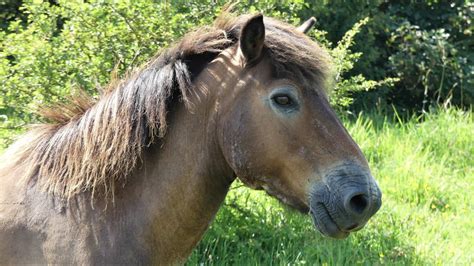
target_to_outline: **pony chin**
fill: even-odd
[[[312,207],[310,213],[312,217],[315,227],[324,235],[334,238],[339,239],[343,239],[347,237],[350,233],[346,231],[342,231],[331,217],[327,209],[322,203],[318,203],[315,207]]]
[[[239,176],[239,180],[246,186],[252,189],[257,190],[263,190],[263,184],[257,180],[252,178]]]

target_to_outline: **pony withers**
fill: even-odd
[[[261,15],[237,16],[224,12],[212,26],[202,27],[184,36],[179,42],[121,81],[116,81],[97,101],[81,93],[71,102],[43,112],[52,123],[39,125],[33,128],[4,153],[0,170],[0,261],[7,264],[33,263],[64,264],[146,263],[169,264],[184,262],[204,233],[224,199],[232,182],[238,178],[250,187],[264,190],[284,203],[310,215],[319,231],[329,237],[342,238],[362,228],[381,206],[381,193],[371,174],[366,160],[329,105],[326,92],[330,70],[329,58],[326,52],[304,34],[313,22],[309,21],[298,28]]]

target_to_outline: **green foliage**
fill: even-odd
[[[11,21],[18,20],[23,20],[26,18],[25,17],[19,9],[22,4],[22,1],[14,0],[0,0],[0,29],[3,30],[7,30],[8,26]]]
[[[41,1],[27,2],[17,10],[23,15],[10,22],[6,31],[0,32],[0,92],[0,114],[4,118],[0,122],[3,127],[12,127],[36,121],[35,111],[37,107],[53,102],[62,101],[76,87],[81,87],[93,94],[97,94],[97,88],[105,86],[109,82],[112,69],[117,68],[120,75],[145,62],[163,48],[168,46],[192,28],[211,23],[218,14],[223,3],[216,5],[210,0],[197,1],[192,3],[160,1],[99,1],[83,2],[60,0],[52,4]],[[349,52],[355,35],[366,20],[354,26],[334,49],[324,37],[324,32],[314,30],[311,35],[324,44],[335,58],[338,85],[334,91],[332,103],[342,108],[351,104],[351,92],[374,88],[379,84],[385,84],[386,80],[379,82],[367,80],[361,75],[345,79],[342,75],[350,70],[361,54]],[[288,21],[298,26],[301,22],[297,15],[305,6],[304,1],[295,1],[282,5],[274,1],[261,1],[254,3],[236,5],[237,13],[252,13],[259,12]]]
[[[426,110],[428,106],[442,102],[451,102],[456,105],[466,105],[474,102],[474,81],[471,76],[474,71],[474,67],[468,63],[468,59],[462,55],[455,45],[451,43],[449,39],[450,35],[445,29],[426,30],[422,30],[418,27],[405,22],[396,29],[389,40],[390,45],[395,46],[397,50],[389,58],[389,62],[391,67],[401,79],[401,86],[407,94],[396,94],[397,99],[411,105],[421,103],[422,110]]]
[[[194,25],[208,23],[212,20],[212,16],[204,16],[217,12],[210,6],[203,3],[199,6],[188,5],[176,8],[167,2],[158,3],[140,2],[129,3],[123,1],[113,4],[107,1],[84,3],[73,1],[59,1],[59,6],[37,1],[22,6],[23,13],[28,14],[28,24],[23,28],[20,19],[9,24],[9,34],[2,33],[0,51],[0,75],[2,82],[0,104],[0,114],[29,122],[34,118],[32,114],[36,106],[49,102],[61,100],[73,87],[80,86],[91,92],[95,92],[95,88],[108,83],[112,69],[117,65],[121,73],[144,62],[159,50],[183,34]]]
[[[392,90],[383,84],[370,91],[360,91],[354,94],[355,102],[351,108],[358,110],[376,107],[380,109],[390,109],[392,104],[410,111],[426,111],[429,106],[447,102],[467,108],[473,105],[474,83],[474,51],[472,18],[474,10],[474,3],[465,0],[447,1],[439,1],[435,0],[404,2],[373,0],[356,0],[352,1],[324,1],[310,2],[309,6],[301,11],[300,16],[314,15],[318,18],[317,27],[328,32],[327,38],[333,42],[341,39],[354,23],[366,17],[372,18],[355,38],[355,43],[351,50],[355,53],[361,52],[363,56],[359,59],[352,70],[346,73],[344,79],[360,74],[370,80],[382,80],[386,77],[394,77],[398,79]]]
[[[346,110],[353,103],[353,94],[362,91],[369,91],[383,85],[392,86],[399,79],[391,78],[386,78],[380,81],[367,80],[364,76],[360,74],[344,78],[347,73],[353,69],[355,63],[359,60],[362,55],[360,52],[352,52],[351,49],[354,43],[354,37],[361,31],[361,27],[367,24],[370,18],[365,18],[354,25],[351,29],[346,32],[342,38],[333,49],[329,50],[334,61],[335,65],[335,77],[336,85],[330,99],[333,106],[339,111]]]
[[[11,128],[5,127],[7,128],[1,128],[0,126],[0,154],[1,154],[4,148],[5,148],[12,143],[12,141],[16,135],[20,134],[20,133],[24,131],[18,128]]]
[[[318,19],[318,26],[326,31],[313,31],[311,35],[328,47],[336,62],[337,85],[331,102],[340,110],[378,106],[386,107],[392,104],[412,110],[427,110],[429,105],[444,102],[462,106],[471,106],[474,95],[473,72],[472,14],[474,5],[468,1],[421,1],[409,5],[378,0],[345,2],[333,1],[309,2],[301,1],[281,2],[267,0],[237,4],[237,12],[260,12],[297,24],[303,19],[315,15]],[[63,99],[72,88],[79,86],[95,93],[95,88],[107,84],[110,78],[109,74],[116,65],[120,74],[144,62],[158,51],[180,37],[191,28],[211,22],[225,1],[202,0],[189,3],[182,1],[97,1],[84,2],[60,0],[56,1],[22,1],[2,0],[0,4],[2,22],[0,26],[0,115],[6,115],[12,125],[35,121],[34,111],[38,105]]]
[[[397,118],[389,119],[379,112],[344,121],[350,133],[361,147],[383,192],[383,204],[381,210],[371,219],[366,227],[343,241],[324,238],[316,232],[310,217],[288,210],[263,192],[250,190],[239,183],[235,184],[211,227],[189,260],[187,264],[225,265],[353,265],[357,264],[372,265],[386,264],[405,265],[470,265],[474,260],[474,240],[471,236],[474,229],[474,212],[472,204],[474,189],[474,119],[472,113],[453,109],[434,111],[420,118],[413,117],[407,122],[401,124]]]

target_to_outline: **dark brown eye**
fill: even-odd
[[[291,105],[292,103],[291,99],[289,99],[291,98],[285,95],[279,95],[277,96],[276,96],[272,99],[278,104],[284,106]]]

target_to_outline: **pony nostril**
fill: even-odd
[[[356,213],[359,214],[363,214],[365,210],[366,210],[368,205],[368,201],[367,196],[366,196],[363,194],[359,194],[352,197],[349,202],[349,206],[351,211]]]

